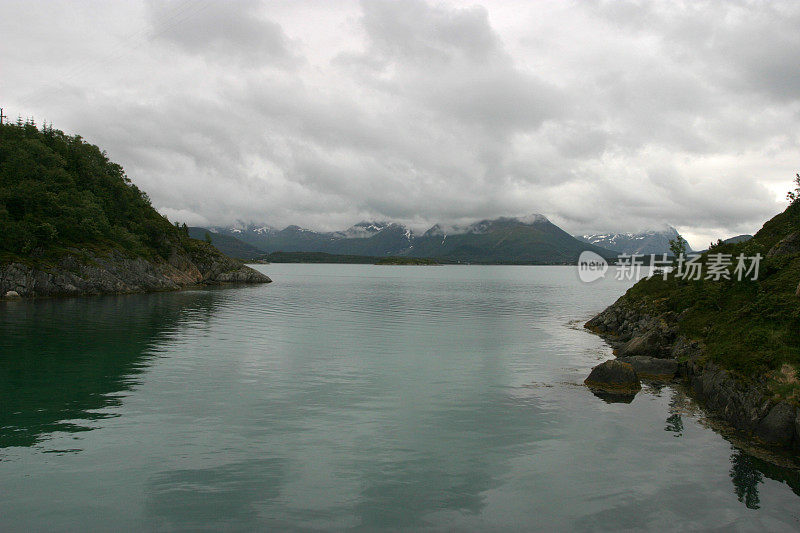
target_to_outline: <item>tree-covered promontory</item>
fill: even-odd
[[[68,135],[51,127],[37,128],[33,121],[0,125],[0,297],[7,291],[14,291],[24,296],[170,290],[196,283],[237,281],[244,282],[267,282],[269,278],[225,256],[208,243],[190,238],[186,226],[175,226],[153,208],[147,195],[132,183],[121,166],[109,160],[105,152],[76,135]]]
[[[135,253],[149,256],[156,253],[166,256],[169,252],[169,244],[182,238],[178,229],[152,208],[147,195],[130,182],[121,166],[110,161],[103,151],[78,136],[71,136],[51,127],[37,128],[32,122],[0,125],[0,249],[3,253],[23,256],[33,253],[51,253],[64,246],[90,244],[122,247]]]

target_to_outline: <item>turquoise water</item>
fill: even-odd
[[[178,293],[0,303],[0,530],[348,530],[616,530],[624,527],[675,530],[721,528],[788,530],[800,528],[800,481],[795,470],[775,467],[740,450],[706,425],[700,412],[676,387],[645,388],[631,404],[605,403],[580,385],[591,367],[611,355],[603,341],[579,328],[581,323],[623,294],[629,283],[610,280],[584,285],[572,267],[301,265],[258,265],[276,281],[271,285],[185,291]]]

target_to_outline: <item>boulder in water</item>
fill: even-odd
[[[636,371],[631,364],[617,360],[608,360],[593,368],[591,372],[584,382],[593,391],[605,393],[607,395],[612,395],[631,396],[636,394],[641,388],[640,380]]]
[[[20,297],[19,293],[18,292],[13,290],[10,290],[6,292],[4,297],[7,299],[19,299]]]

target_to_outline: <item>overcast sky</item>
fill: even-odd
[[[423,229],[436,222],[461,223],[488,217],[542,213],[570,232],[629,231],[670,222],[698,249],[711,239],[752,232],[786,205],[784,198],[800,162],[800,2],[567,2],[479,0],[475,2],[375,1],[242,1],[202,0],[119,2],[3,0],[0,21],[0,103],[8,115],[44,119],[105,149],[169,219],[208,226],[250,221],[281,227],[293,223],[315,229],[341,229],[361,220],[390,219]]]

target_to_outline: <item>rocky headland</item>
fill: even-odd
[[[619,300],[585,324],[586,328],[602,336],[613,346],[617,362],[630,365],[641,379],[669,381],[675,379],[685,380],[691,393],[711,415],[718,417],[728,424],[765,444],[800,452],[800,410],[795,403],[777,396],[771,388],[772,380],[765,376],[747,379],[715,364],[704,352],[704,344],[681,334],[679,328],[682,316],[673,312],[653,314],[648,307],[624,295]],[[784,367],[783,372],[791,372]]]
[[[232,283],[270,283],[270,278],[236,260],[223,255],[204,242],[195,241],[192,247],[174,248],[166,259],[159,256],[148,258],[134,255],[118,249],[100,250],[73,248],[55,259],[41,260],[27,258],[0,264],[0,295],[27,297],[95,295],[177,290],[197,285]]]
[[[676,259],[673,269],[640,280],[612,305],[586,323],[585,327],[604,337],[613,346],[617,362],[629,364],[641,379],[667,380],[682,379],[688,386],[689,392],[712,415],[760,443],[800,453],[800,285],[800,192],[799,187],[798,193],[787,209],[766,222],[752,239],[733,242],[720,241],[694,259],[701,269],[701,275],[689,276]]]
[[[40,129],[31,122],[0,125],[0,298],[78,295],[176,290],[198,284],[271,282],[268,277],[223,254],[209,243],[192,238],[186,225],[174,224],[154,209],[147,194],[138,188],[119,165],[109,160],[105,152],[81,138],[44,126]]]

